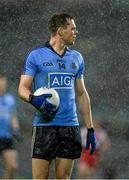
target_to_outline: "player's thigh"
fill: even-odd
[[[60,158],[69,159],[75,159],[80,158],[81,153],[82,151],[82,147],[81,140],[80,131],[78,126],[67,126],[65,127],[60,127],[59,130],[59,142],[58,146],[59,146],[57,153],[57,155],[56,156]]]
[[[12,149],[6,149],[8,150],[3,150],[2,155],[2,157],[4,161],[6,167],[16,169],[18,168],[18,155],[16,150]]]
[[[45,126],[43,127],[34,127],[33,129],[32,146],[32,158],[41,159],[45,160],[50,161],[53,159],[55,159],[57,153],[57,149],[59,149],[58,143],[57,132],[58,127],[49,126]]]
[[[56,178],[59,178],[57,179],[62,178],[69,178],[70,177],[74,162],[74,160],[70,159],[60,158],[56,158],[55,164],[56,172]]]
[[[44,179],[48,178],[49,172],[49,168],[50,162],[46,160],[40,159],[32,158],[32,173],[33,179]]]

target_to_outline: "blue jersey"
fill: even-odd
[[[75,82],[77,78],[81,78],[83,77],[84,67],[84,61],[80,53],[74,50],[69,49],[67,48],[62,56],[56,53],[49,43],[46,43],[44,47],[37,48],[31,51],[28,55],[25,62],[24,67],[23,74],[26,75],[33,76],[34,87],[34,91],[39,88],[42,87],[46,87],[53,88],[58,92],[60,99],[60,103],[58,111],[53,119],[49,122],[45,122],[45,121],[42,117],[42,115],[38,112],[35,113],[34,121],[33,122],[33,126],[52,126],[56,125],[61,126],[74,126],[79,125],[77,117],[76,109],[75,96]]]
[[[1,96],[0,97],[0,138],[10,138],[11,136],[11,132],[12,116],[16,111],[15,101],[14,97],[10,94],[6,93],[8,94],[5,94]]]

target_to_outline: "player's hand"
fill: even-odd
[[[56,108],[56,106],[48,102],[47,99],[48,98],[52,97],[52,94],[45,94],[37,96],[34,95],[30,95],[29,100],[30,103],[37,109],[42,113],[43,117],[48,119],[48,120],[53,118],[57,111]]]
[[[16,139],[17,142],[22,142],[23,140],[23,138],[19,129],[17,129],[19,128],[15,129],[12,131],[12,135],[14,139]]]
[[[47,121],[45,122],[48,122],[52,120],[54,118],[56,114],[58,109],[55,110],[55,105],[53,110],[50,106],[50,109],[48,109],[48,108],[46,105],[47,108],[44,108],[42,112],[41,111],[43,119]],[[53,106],[53,105],[52,104],[52,106]]]
[[[86,149],[87,149],[91,148],[90,153],[91,156],[94,152],[96,148],[96,139],[95,135],[94,130],[93,128],[88,128],[87,136]]]

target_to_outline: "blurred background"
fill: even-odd
[[[33,107],[19,99],[17,92],[20,74],[21,74],[24,59],[28,51],[35,47],[43,45],[49,38],[49,33],[47,27],[47,20],[55,13],[59,13],[61,12],[68,13],[74,16],[77,27],[79,31],[79,36],[73,48],[81,52],[85,59],[86,64],[85,83],[91,99],[93,115],[94,119],[100,119],[102,126],[107,132],[111,141],[111,147],[106,153],[101,156],[100,167],[98,168],[96,178],[124,179],[129,178],[129,155],[128,151],[129,145],[129,100],[128,96],[129,92],[129,0],[48,0],[0,0],[0,73],[4,73],[7,77],[9,82],[8,90],[14,94],[17,98],[17,103],[18,115],[24,140],[21,144],[16,144],[19,152],[19,156],[20,168],[15,177],[24,179],[31,178],[31,133],[32,129],[31,127],[33,115]],[[72,178],[78,178],[76,172],[76,167],[77,163],[76,161],[72,175]],[[84,125],[81,117],[79,114],[80,125]],[[2,170],[2,165],[0,162],[0,177]],[[50,178],[55,178],[52,174]],[[53,173],[53,167],[51,173]]]

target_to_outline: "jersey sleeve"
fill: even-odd
[[[36,74],[37,67],[34,54],[33,52],[30,52],[25,59],[24,64],[23,70],[22,74],[24,75],[28,75],[33,76]]]
[[[84,60],[81,54],[78,55],[79,66],[78,73],[77,72],[76,78],[82,79],[80,78],[82,78],[84,74],[85,68]]]

